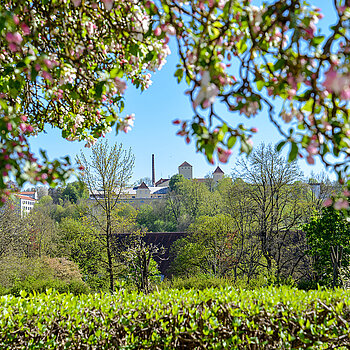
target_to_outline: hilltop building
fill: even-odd
[[[153,186],[147,186],[145,182],[142,182],[139,186],[127,188],[121,193],[120,198],[120,202],[128,203],[135,207],[139,207],[144,204],[154,204],[158,201],[164,199],[170,190],[169,185],[170,181],[169,177],[165,179],[161,178],[157,181],[155,181],[155,174],[154,155],[152,155],[152,182]],[[221,180],[224,176],[224,173],[219,166],[214,170],[212,179],[208,178],[193,178],[193,167],[189,163],[185,161],[178,168],[178,174],[183,175],[185,179],[206,183],[212,180],[214,184]],[[94,197],[100,197],[104,195],[98,191],[90,195],[90,199],[94,199]]]
[[[185,162],[181,164],[178,168],[178,172],[179,174],[184,176],[185,179],[192,180],[193,178],[192,165],[191,165],[185,161]]]
[[[224,176],[224,172],[222,170],[218,165],[217,167],[213,173],[213,181],[216,183],[220,181]]]
[[[152,181],[154,184],[154,186],[148,186],[143,182],[138,187],[129,188],[124,190],[121,196],[121,202],[128,203],[136,207],[138,207],[144,204],[153,204],[160,200],[164,199],[166,195],[170,190],[169,185],[170,179],[168,178],[165,179],[161,178],[155,182],[154,160],[154,156],[152,154]],[[211,178],[193,178],[193,169],[192,165],[185,161],[178,168],[178,174],[183,175],[185,179],[201,182],[208,182]],[[224,177],[224,173],[220,167],[218,166],[213,173],[212,179],[215,184]]]

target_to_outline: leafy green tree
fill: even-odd
[[[58,255],[66,257],[78,265],[84,279],[93,290],[99,290],[108,289],[109,281],[109,277],[103,261],[107,261],[106,255],[102,243],[98,238],[98,232],[96,229],[86,217],[82,217],[78,220],[73,218],[65,217],[59,224],[58,229],[59,233],[58,250]]]
[[[171,177],[169,183],[169,187],[171,191],[175,191],[176,193],[179,184],[185,180],[184,176],[181,174],[176,174]]]
[[[175,255],[175,259],[173,265],[173,270],[176,274],[189,276],[197,274],[206,274],[218,277],[231,276],[237,263],[236,255],[237,249],[234,220],[229,216],[221,214],[214,217],[204,216],[198,217],[194,223],[189,226],[188,231],[188,236],[175,242],[172,250]]]
[[[36,257],[41,258],[45,256],[49,257],[53,257],[57,256],[57,226],[54,220],[50,216],[48,210],[41,210],[41,206],[35,206],[33,210],[24,219],[25,228],[27,233],[28,241],[27,246],[28,244],[26,256],[31,257]]]
[[[9,200],[6,205],[0,208],[0,258],[7,255],[22,255],[26,249],[26,245],[28,241],[25,228],[23,222],[23,220],[20,215],[20,210],[14,201]]]
[[[137,211],[137,221],[140,226],[150,232],[171,232],[176,231],[176,221],[168,214],[167,210],[166,203],[160,203],[157,205],[152,206],[150,205],[142,205]]]
[[[115,257],[113,253],[113,236],[117,233],[122,233],[128,225],[126,218],[122,221],[122,217],[117,215],[118,203],[123,190],[127,185],[131,177],[134,164],[134,156],[131,151],[124,150],[122,144],[109,147],[107,142],[98,142],[91,148],[92,153],[88,160],[83,151],[77,160],[83,170],[81,180],[85,182],[94,201],[93,208],[91,212],[91,216],[95,225],[99,228],[99,238],[103,243],[107,258],[108,264],[107,268],[110,282],[110,290],[114,292],[114,273]]]
[[[267,146],[263,144],[249,156],[247,160],[243,159],[239,160],[237,164],[234,176],[241,179],[242,193],[241,199],[245,202],[243,210],[250,218],[253,222],[256,233],[259,238],[260,248],[266,260],[268,269],[272,269],[273,264],[272,261],[278,259],[282,254],[281,250],[287,250],[283,243],[287,236],[301,224],[302,215],[304,208],[300,204],[300,200],[303,188],[296,184],[298,180],[301,180],[301,173],[296,163],[287,162],[278,152],[273,149],[271,145]]]
[[[158,265],[154,259],[156,258],[160,258],[164,255],[165,251],[164,247],[152,244],[146,244],[144,240],[143,241],[144,234],[139,231],[135,231],[130,235],[123,239],[123,245],[120,254],[122,261],[126,267],[122,275],[126,280],[136,285],[138,292],[149,293],[152,289],[152,284],[156,282],[160,282],[160,273],[158,269]]]
[[[185,179],[185,180],[179,183],[177,192],[181,195],[181,200],[183,204],[185,213],[194,219],[203,213],[203,204],[207,201],[210,196],[209,190],[205,184],[195,180],[189,180]]]
[[[70,183],[63,189],[62,195],[63,199],[67,200],[73,203],[77,203],[79,199],[85,199],[89,197],[89,192],[87,187],[86,184],[81,181],[76,181],[72,183]]]
[[[303,225],[303,229],[306,234],[309,247],[308,254],[312,257],[314,272],[314,281],[324,285],[331,286],[333,277],[333,265],[331,257],[331,247],[342,247],[343,251],[342,258],[342,267],[347,268],[350,263],[350,222],[346,220],[344,213],[336,210],[332,207],[324,207],[321,213],[316,213],[311,217],[309,222]],[[338,274],[338,278],[336,282],[337,285],[341,285],[341,281]],[[350,278],[349,274],[345,277]]]

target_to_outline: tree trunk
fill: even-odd
[[[114,283],[113,266],[110,237],[111,239],[111,219],[109,214],[107,214],[107,218],[106,237],[106,243],[108,263],[108,269],[110,281],[110,291],[113,292],[114,292]]]

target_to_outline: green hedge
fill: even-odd
[[[168,290],[148,295],[129,294],[124,291],[114,295],[84,295],[60,294],[50,291],[45,294],[16,297],[10,295],[0,297],[0,349],[176,349],[332,349],[349,349],[350,292],[342,290],[330,291],[316,291],[306,292],[283,287],[244,291],[237,291],[231,288],[221,289],[208,289],[201,292],[193,290]]]

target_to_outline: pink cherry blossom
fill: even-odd
[[[333,203],[333,202],[331,198],[327,198],[323,203],[324,208],[325,207],[328,207],[332,205]]]
[[[218,8],[219,7],[222,11],[224,9],[225,5],[226,4],[228,0],[219,0]]]
[[[315,162],[314,158],[310,155],[306,157],[308,164],[312,165],[316,163]]]
[[[157,37],[161,35],[162,33],[162,29],[159,27],[157,27],[154,31],[155,36],[157,36]]]
[[[113,6],[114,0],[102,0],[102,1],[104,4],[106,10],[109,11],[111,10]]]
[[[350,100],[350,88],[348,85],[341,93],[341,98],[345,100]]]
[[[21,24],[21,28],[22,30],[24,35],[28,35],[30,34],[30,30],[28,25],[24,23]]]
[[[13,34],[13,42],[18,45],[20,45],[22,43],[23,39],[21,35],[17,32]]]
[[[316,144],[316,143],[313,142],[311,143],[307,146],[306,150],[309,154],[310,155],[314,155],[318,153],[318,148]]]
[[[8,44],[10,51],[15,52],[19,51],[18,50],[18,46],[14,43],[12,42]]]
[[[336,210],[347,209],[349,208],[349,204],[348,200],[341,198],[339,199],[335,202],[334,207]]]
[[[217,149],[219,161],[223,163],[227,163],[227,162],[229,158],[232,153],[232,151],[230,149],[226,150],[221,149],[223,148],[218,147]]]
[[[167,29],[166,31],[168,34],[174,36],[172,35],[176,35],[176,31],[174,27],[170,25],[166,27],[168,28]]]
[[[120,123],[120,129],[121,129],[126,133],[128,133],[131,129],[133,125],[134,127],[135,114],[129,114],[131,115],[127,115],[125,119]]]
[[[26,129],[26,124],[24,123],[20,123],[19,127],[22,132],[24,132]]]
[[[51,82],[53,82],[53,79],[50,73],[46,71],[43,71],[42,74],[43,78],[49,80]]]
[[[45,65],[46,65],[48,69],[51,69],[55,66],[55,62],[48,59],[44,59],[43,61]]]
[[[18,25],[20,21],[19,20],[18,16],[17,15],[13,15],[13,19],[15,24]]]
[[[218,87],[214,84],[210,82],[210,73],[207,71],[205,71],[202,76],[201,84],[200,86],[200,90],[196,98],[193,103],[193,107],[195,108],[203,102],[205,101],[205,106],[203,103],[203,108],[208,108],[213,102],[214,104],[215,99],[219,92],[219,91]]]
[[[249,137],[246,141],[246,143],[252,147],[253,147],[253,141],[251,137]]]
[[[323,85],[327,90],[338,94],[345,90],[345,88],[349,89],[349,79],[346,77],[339,74],[335,71],[333,67],[331,67],[325,74],[326,79],[323,83]]]
[[[314,34],[316,31],[316,27],[314,23],[312,22],[311,21],[309,25],[305,30],[307,34],[310,39],[313,38]]]
[[[115,83],[118,90],[120,94],[124,94],[127,87],[126,82],[118,77],[117,77],[113,80],[115,80]]]

